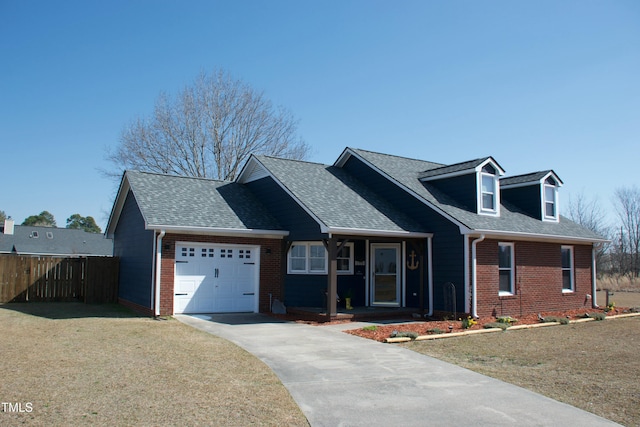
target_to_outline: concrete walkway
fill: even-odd
[[[256,314],[219,314],[215,315],[175,315],[181,322],[231,341],[258,357],[275,372],[302,410],[312,426],[454,426],[459,425],[488,426],[609,426],[617,424],[589,413],[529,391],[394,345],[380,343],[343,333],[344,325],[330,326],[315,326],[279,321],[268,316]],[[348,328],[362,326],[351,324]]]

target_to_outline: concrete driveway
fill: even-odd
[[[268,316],[256,314],[214,314],[210,315],[175,315],[177,319],[184,323],[234,342],[266,363],[278,376],[302,410],[312,426],[454,426],[458,425],[491,426],[609,426],[617,424],[587,412],[523,389],[394,345],[380,343],[343,333],[344,325],[315,326],[279,321]],[[358,327],[352,324],[348,328]]]

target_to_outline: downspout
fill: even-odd
[[[161,273],[162,251],[162,240],[166,233],[166,230],[161,230],[157,237],[156,242],[156,254],[155,265],[156,269],[155,274],[155,288],[154,309],[154,313],[155,317],[160,316],[160,295]]]
[[[477,244],[481,242],[485,239],[485,235],[483,233],[480,237],[472,241],[472,296],[472,305],[471,316],[474,318],[478,318],[477,311]]]
[[[596,244],[593,244],[592,249],[592,289],[591,296],[592,304],[592,308],[598,308],[596,299],[597,285],[596,279],[597,281],[596,260]]]
[[[427,256],[428,266],[428,281],[429,303],[429,310],[427,314],[429,317],[433,315],[433,294],[434,296],[433,287],[433,271],[432,264],[433,266],[432,259],[432,237],[428,237],[427,242],[428,258]]]

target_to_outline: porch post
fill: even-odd
[[[334,237],[330,237],[328,241],[328,272],[327,295],[327,310],[326,315],[328,320],[337,315],[337,242]]]

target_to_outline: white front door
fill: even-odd
[[[176,248],[174,294],[174,313],[245,312],[258,312],[259,276],[259,248],[250,246],[189,243],[177,243]]]
[[[371,304],[375,306],[399,306],[401,295],[401,244],[379,244],[371,244]]]

